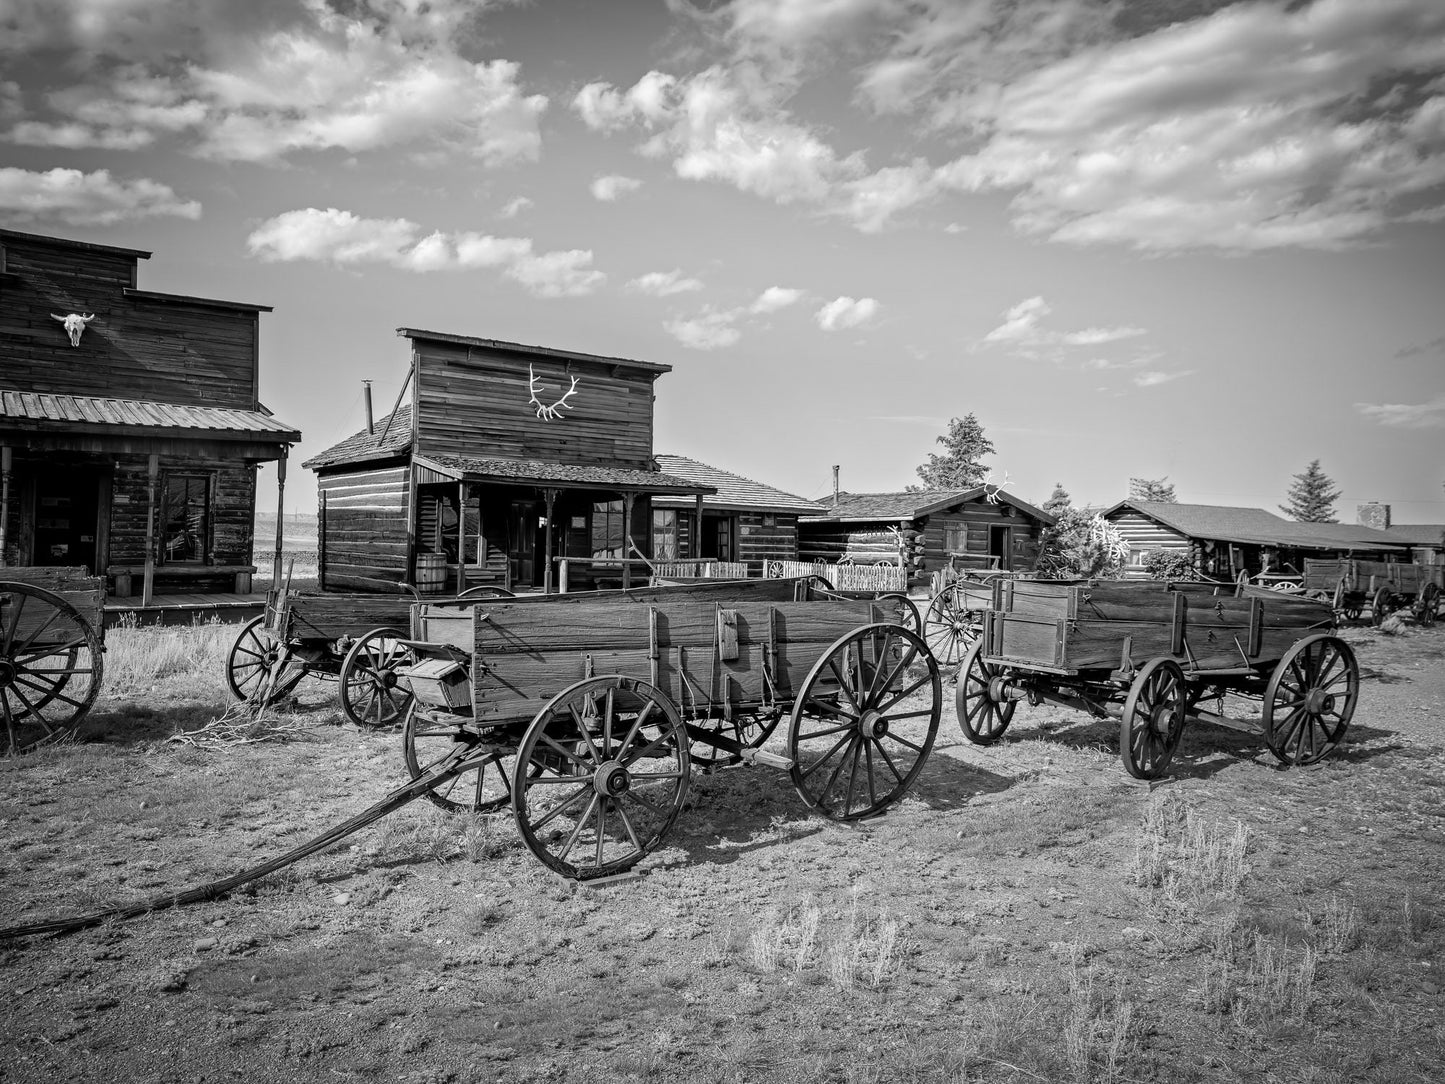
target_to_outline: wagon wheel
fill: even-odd
[[[104,673],[101,643],[89,621],[61,595],[24,583],[0,583],[0,715],[3,719],[5,754],[16,755],[62,739],[74,731],[97,698]]]
[[[888,592],[878,596],[876,601],[886,607],[891,621],[902,626],[920,637],[923,632],[922,624],[917,607],[907,595],[895,592]]]
[[[366,633],[354,643],[344,658],[339,673],[341,706],[346,714],[357,726],[379,730],[395,725],[404,715],[412,700],[411,692],[400,683],[398,669],[415,662],[414,653],[403,642],[404,634],[393,628],[377,628]]]
[[[664,693],[644,681],[612,675],[582,680],[559,693],[546,704],[528,726],[516,757],[521,775],[513,789],[512,806],[523,840],[544,865],[569,878],[586,879],[626,871],[658,846],[677,817],[686,796],[690,761],[686,732],[676,708]]]
[[[510,799],[515,756],[499,752],[496,758],[463,772],[426,794],[427,799],[440,808],[449,812],[492,814],[505,807]],[[412,780],[419,778],[453,753],[456,743],[479,744],[479,739],[460,725],[461,717],[454,722],[426,718],[413,700],[406,708],[403,726],[403,750],[406,767]]]
[[[902,798],[922,768],[933,745],[941,716],[941,681],[938,663],[917,633],[892,623],[864,625],[836,641],[814,664],[802,686],[790,718],[787,742],[791,780],[807,806],[833,820],[852,821],[878,814]]]
[[[971,645],[977,641],[982,631],[982,611],[968,608],[964,603],[962,593],[947,587],[935,597],[929,606],[923,621],[924,637],[929,649],[942,666],[952,668],[958,664]]]
[[[480,585],[468,589],[462,592],[457,596],[458,600],[482,598],[515,598],[515,593],[504,588],[491,585]]]
[[[1296,642],[1277,664],[1266,687],[1263,704],[1263,722],[1267,744],[1277,758],[1288,765],[1312,764],[1331,752],[1342,738],[1355,709],[1359,684],[1359,668],[1351,647],[1337,637],[1319,633]]]
[[[1017,707],[1017,701],[1004,695],[1005,668],[983,661],[981,640],[976,640],[969,648],[959,672],[955,700],[957,718],[966,738],[974,744],[985,745],[992,743],[1002,736],[1008,727]]]
[[[1133,778],[1149,780],[1160,778],[1165,772],[1182,735],[1188,703],[1188,697],[1182,668],[1171,659],[1160,658],[1149,661],[1134,679],[1124,705],[1120,726],[1120,751],[1125,767]]]
[[[836,594],[836,588],[828,579],[820,575],[812,574],[802,578],[799,584],[801,596],[800,601],[811,601],[815,592],[825,593],[830,596]]]
[[[1438,585],[1431,583],[1424,586],[1416,611],[1416,617],[1420,624],[1426,626],[1433,625],[1437,617],[1438,603],[1440,592]]]
[[[750,749],[760,748],[771,737],[781,718],[780,710],[762,714],[736,713],[730,721],[715,717],[688,720],[688,727],[693,730],[706,730],[729,738]],[[741,755],[730,753],[701,741],[691,743],[689,755],[691,762],[706,771],[739,763],[744,759]]]
[[[291,656],[290,647],[265,626],[266,617],[262,615],[252,619],[242,627],[227,656],[226,677],[228,688],[237,699],[250,702],[261,697],[271,674],[276,675],[264,702],[268,705],[278,702],[296,686],[307,673],[308,666]]]
[[[1371,624],[1378,627],[1388,614],[1391,608],[1392,593],[1388,586],[1381,586],[1374,594],[1371,604]]]

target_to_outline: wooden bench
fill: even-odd
[[[233,580],[233,592],[239,594],[251,593],[253,575],[257,568],[253,565],[215,565],[171,564],[155,566],[154,574],[155,580],[198,579],[231,576]],[[144,578],[144,565],[136,566],[107,566],[106,576],[114,579],[113,597],[125,598],[133,595],[136,581]]]

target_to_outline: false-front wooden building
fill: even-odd
[[[304,464],[318,475],[319,584],[324,590],[377,591],[405,582],[440,592],[490,583],[515,590],[618,586],[644,568],[626,560],[653,552],[655,497],[686,498],[700,516],[699,502],[712,488],[659,471],[652,455],[654,384],[667,365],[456,335],[401,328],[411,347],[410,368],[393,411]]]
[[[766,561],[797,561],[800,515],[823,513],[826,506],[684,456],[659,455],[655,458],[661,471],[717,491],[703,498],[700,518],[692,502],[680,497],[658,497],[653,500],[653,555],[657,560],[712,561],[742,565],[750,576],[761,575]]]
[[[932,575],[948,567],[1031,571],[1037,561],[1042,531],[1055,520],[1045,512],[994,487],[978,487],[959,491],[922,490],[893,493],[839,493],[821,514],[800,517],[799,556],[806,561],[873,563],[898,559],[901,554],[913,567],[911,583],[927,583]]]
[[[257,463],[281,460],[300,436],[259,402],[259,316],[267,306],[151,292],[138,288],[138,264],[149,252],[0,230],[0,564],[83,566],[106,579],[112,595],[250,591]]]

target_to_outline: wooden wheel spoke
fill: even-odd
[[[924,753],[924,747],[914,743],[890,731],[887,735],[888,739],[906,747],[921,755]],[[876,741],[881,741],[881,739],[873,739]]]
[[[616,811],[625,831],[635,850],[640,852],[644,850],[644,846],[637,833],[623,805],[618,803]]]
[[[840,717],[855,722],[858,716],[856,711],[850,712],[838,705],[824,700],[820,700],[815,697],[805,697],[803,703],[808,708],[835,717]]]
[[[855,714],[860,713],[861,709],[851,689],[849,680],[839,671],[835,655],[830,655],[827,664],[837,680],[839,690],[849,699]]]
[[[28,593],[20,592],[18,596],[20,600],[13,611],[9,625],[5,632],[3,645],[0,645],[0,655],[7,656],[11,655],[16,633],[19,627],[19,619],[30,597]]]
[[[856,721],[850,721],[841,725],[819,730],[812,730],[806,733],[799,733],[799,741],[809,741],[829,737],[835,734],[853,731],[856,725]]]
[[[618,759],[626,767],[646,757],[649,753],[658,748],[667,745],[671,736],[669,732],[665,731],[646,745],[633,752],[631,756],[625,760]]]
[[[635,718],[623,742],[619,745],[616,755],[617,759],[621,760],[630,748],[632,743],[643,727],[647,719],[657,707],[656,701],[649,700]]]
[[[543,733],[540,740],[555,752],[586,770],[590,770],[594,762],[585,760],[553,739],[550,735]]]
[[[529,826],[534,832],[543,827],[556,817],[562,815],[574,802],[590,793],[596,798],[595,792],[589,780],[575,789],[572,793],[564,797],[551,807],[550,811],[535,821],[529,821]],[[528,780],[527,785],[528,792],[535,785],[544,781],[540,780]]]
[[[653,802],[643,797],[637,792],[629,790],[622,796],[627,800],[635,802],[661,817],[665,817],[669,814],[667,810],[654,804]]]
[[[824,755],[813,762],[808,768],[801,771],[802,778],[806,780],[815,772],[826,764],[838,750],[850,742],[852,735],[851,731],[838,740]]]
[[[600,796],[594,793],[582,815],[578,819],[566,841],[557,853],[558,858],[565,859],[587,826],[593,812],[599,802]]]
[[[892,758],[879,739],[871,739],[871,743],[876,747],[879,754],[900,785],[904,782],[904,775],[900,773]],[[911,746],[915,751],[922,752],[920,748],[915,746]]]
[[[677,780],[683,778],[683,773],[680,771],[672,772],[647,772],[629,773],[631,779],[636,780],[656,781],[661,780]]]
[[[874,773],[872,747],[873,742],[866,740],[861,743],[865,764],[865,778],[867,786],[870,808],[877,804],[877,797],[874,782]]]
[[[879,705],[875,710],[885,714],[894,706],[914,693],[925,685],[931,683],[932,677],[931,673],[926,673],[905,689],[899,692],[885,704]]]
[[[579,712],[576,704],[570,703],[566,707],[576,723],[583,741],[587,747],[593,763],[600,763],[603,759],[599,755],[591,736],[589,723],[595,724],[596,718],[595,712],[596,708],[595,699],[588,698],[588,704],[593,710],[593,714],[589,716]]]

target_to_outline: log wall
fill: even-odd
[[[1124,509],[1108,518],[1114,524],[1131,553],[1125,569],[1126,575],[1145,576],[1142,561],[1145,553],[1156,550],[1189,555],[1193,553],[1191,539],[1137,512]]]
[[[322,473],[318,478],[320,556],[322,585],[328,590],[373,591],[408,579],[408,504],[409,474],[407,465],[397,464],[348,472]]]

